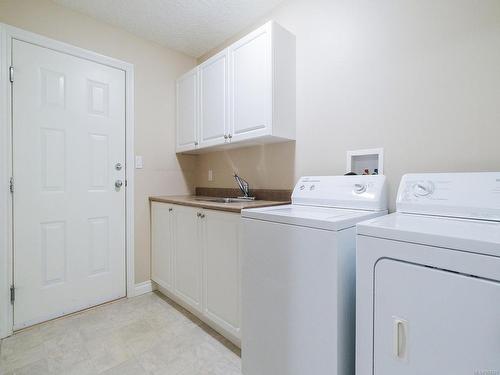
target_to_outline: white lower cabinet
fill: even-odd
[[[203,312],[207,317],[235,336],[240,338],[240,265],[239,238],[240,214],[206,210],[203,219],[203,247],[204,251],[203,284],[204,291]]]
[[[183,301],[198,311],[201,311],[202,295],[201,280],[202,282],[202,255],[200,239],[200,229],[199,211],[191,207],[179,206],[175,206],[173,212],[173,220],[172,233],[174,240],[173,263],[174,293]]]
[[[241,306],[240,283],[240,257],[239,234],[240,216],[239,214],[157,202],[151,202],[151,238],[152,280],[159,285],[160,290],[189,310],[236,344],[240,344],[240,310]]]
[[[173,279],[172,275],[173,265],[173,241],[172,230],[173,206],[168,204],[156,202],[151,202],[151,220],[152,224],[151,239],[151,278],[158,284],[167,289],[173,290]]]

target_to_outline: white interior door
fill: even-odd
[[[16,291],[14,310],[14,330],[126,295],[125,252],[125,72],[120,70],[28,43],[15,40],[12,47],[12,61],[15,72],[13,87],[13,174],[15,181],[14,204],[14,280]],[[123,181],[123,187],[115,187],[115,181]],[[114,167],[119,162],[122,167]]]
[[[377,263],[375,281],[374,352],[374,375],[406,375],[439,374],[467,375],[474,374],[493,374],[500,371],[500,283],[497,282],[392,260],[382,260]]]

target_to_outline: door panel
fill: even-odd
[[[228,118],[228,65],[227,50],[224,51],[199,66],[200,92],[200,144],[203,146],[210,146],[219,144],[223,144],[225,140],[224,136],[229,133]]]
[[[201,281],[202,267],[201,263],[202,257],[201,249],[199,239],[200,234],[198,210],[190,207],[177,206],[175,210],[173,226],[175,235],[174,256],[174,289],[178,297],[199,311],[201,311]]]
[[[197,145],[198,134],[197,133],[197,69],[194,69],[177,80],[177,136],[177,151],[183,151],[195,149]]]
[[[211,211],[206,211],[206,216],[203,222],[203,227],[204,265],[204,313],[224,328],[239,338],[240,324],[240,270],[239,237],[240,215]]]
[[[16,329],[100,303],[125,296],[125,188],[115,189],[115,180],[125,180],[125,170],[115,170],[114,163],[125,164],[125,72],[62,53],[16,40],[13,44],[13,63],[16,73],[13,89],[13,175],[15,180],[14,207],[14,281],[16,288],[14,323]]]
[[[270,133],[271,121],[272,87],[271,82],[271,38],[269,26],[264,26],[235,43],[229,50],[231,65],[231,112],[232,140],[236,141]]]
[[[374,359],[374,375],[404,375],[443,374],[466,375],[500,371],[500,284],[496,282],[436,269],[389,260],[382,260],[377,263],[375,274]]]
[[[151,232],[152,236],[151,241],[151,247],[152,251],[151,258],[151,264],[152,280],[173,293],[172,261],[173,257],[172,219],[174,207],[170,205],[163,203],[152,202],[151,207],[151,215],[152,225]]]

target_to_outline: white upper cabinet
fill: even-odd
[[[176,84],[177,102],[176,121],[177,125],[176,140],[176,150],[179,152],[195,149],[198,144],[198,87],[197,89],[198,82],[197,73],[198,69],[196,68],[187,73],[178,79]]]
[[[272,121],[272,63],[271,59],[272,53],[270,33],[271,29],[269,23],[238,41],[229,48],[229,52],[231,64],[231,117],[232,141],[237,141],[264,135],[271,133]]]
[[[177,87],[178,93],[177,152],[202,152],[209,149],[294,140],[296,119],[295,112],[295,37],[275,22],[270,21],[203,63],[194,70],[179,79]],[[185,84],[186,76],[191,74],[193,81],[197,80],[198,84]],[[197,93],[186,93],[196,87]],[[197,96],[200,104],[193,107]],[[181,95],[181,89],[186,90]]]
[[[226,49],[209,60],[200,65],[198,74],[199,80],[200,104],[199,110],[200,116],[199,128],[200,130],[200,147],[206,147],[220,144],[227,141],[229,132],[228,89],[228,55]]]

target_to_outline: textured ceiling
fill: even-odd
[[[55,2],[91,16],[145,38],[182,52],[193,57],[198,57],[254,23],[284,0],[54,0]]]

